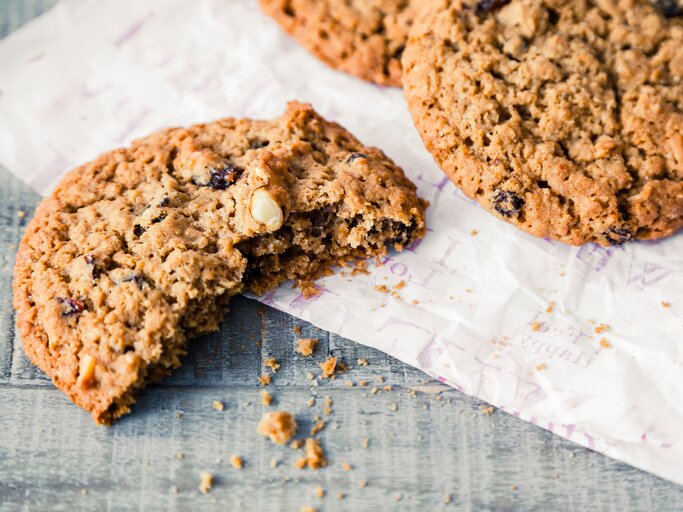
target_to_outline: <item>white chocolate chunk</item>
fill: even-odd
[[[77,385],[84,388],[88,387],[93,383],[96,360],[90,355],[86,354],[82,356],[79,362],[79,375],[77,381]]]
[[[282,209],[275,199],[271,195],[266,189],[258,189],[252,194],[250,211],[253,218],[258,222],[264,224],[269,232],[273,232],[281,227],[284,221],[284,217]]]

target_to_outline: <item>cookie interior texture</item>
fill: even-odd
[[[634,239],[656,239],[674,234],[683,224],[683,11],[669,0],[469,0],[437,1],[414,25],[403,57],[405,94],[417,128],[438,164],[468,196],[476,199],[492,213],[537,236],[548,237],[576,245],[592,241],[606,246]]]
[[[365,147],[339,125],[325,121],[307,105],[291,102],[283,116],[271,121],[225,119],[203,125],[165,130],[134,142],[131,147],[110,152],[68,174],[50,198],[43,200],[26,232],[16,259],[14,290],[18,325],[27,355],[78,405],[90,411],[96,422],[106,424],[129,411],[139,389],[164,376],[179,364],[189,338],[218,329],[230,297],[247,289],[261,294],[289,279],[306,283],[338,264],[385,253],[388,245],[399,250],[424,233],[425,202],[417,197],[415,187],[389,158],[377,149]],[[273,203],[280,208],[281,217],[271,216]],[[267,205],[254,205],[265,196]]]
[[[419,5],[428,3],[429,0],[260,0],[263,11],[274,18],[284,30],[317,57],[330,66],[351,74],[361,79],[385,86],[401,86],[401,59],[409,29]]]

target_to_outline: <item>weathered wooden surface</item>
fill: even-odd
[[[304,504],[323,510],[482,510],[489,511],[604,510],[683,510],[683,488],[574,445],[498,410],[487,416],[478,401],[445,388],[418,371],[376,351],[355,344],[247,299],[237,299],[221,332],[195,341],[183,367],[166,381],[144,393],[134,412],[111,428],[99,428],[52,386],[47,378],[28,363],[15,336],[11,297],[11,276],[15,249],[25,225],[40,198],[0,167],[0,510],[297,510]],[[319,434],[332,465],[318,472],[294,469],[295,450],[275,446],[254,432],[262,410],[257,381],[267,357],[275,357],[282,365],[269,389],[275,398],[275,407],[293,411],[306,433],[328,394],[333,400],[331,423]],[[52,0],[0,0],[0,37],[52,4]],[[316,363],[332,353],[352,366],[348,375],[314,388],[305,373],[320,373]],[[302,326],[302,336],[319,337],[321,342],[313,358],[305,359],[293,353],[294,325]],[[197,491],[200,470],[215,474],[215,485],[207,496]],[[229,466],[230,454],[241,454],[247,463],[241,472]],[[370,387],[394,384],[393,390],[371,394]],[[345,380],[370,382],[366,388],[345,386]],[[221,400],[226,408],[221,412],[212,409],[212,400]],[[316,484],[326,489],[322,500],[314,494]],[[358,357],[369,360],[367,368],[356,365]],[[282,459],[275,469],[270,466],[272,457]],[[352,471],[341,470],[343,461],[353,465]],[[318,397],[312,409],[306,404],[311,396]],[[453,497],[450,505],[444,502],[445,494]],[[29,212],[22,220],[19,210]]]

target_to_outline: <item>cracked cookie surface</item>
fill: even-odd
[[[668,0],[581,0],[439,1],[414,23],[403,58],[405,94],[416,125],[426,145],[441,168],[468,195],[496,215],[533,234],[576,245],[594,241],[606,246],[634,239],[655,239],[672,235],[683,226],[683,20]]]
[[[401,72],[400,61],[409,29],[419,6],[427,4],[429,0],[260,0],[263,11],[274,18],[284,30],[317,57],[332,67],[349,73],[361,79],[385,86],[401,86]]]
[[[230,297],[245,290],[262,293],[288,280],[307,282],[329,271],[333,265],[386,252],[386,245],[399,249],[424,233],[425,202],[417,197],[414,186],[381,150],[364,146],[339,125],[323,120],[310,106],[292,102],[282,116],[270,121],[225,119],[206,124],[163,130],[133,143],[130,147],[109,152],[68,174],[53,193],[40,204],[22,240],[15,265],[14,296],[18,327],[26,354],[78,405],[88,410],[97,422],[106,424],[129,411],[138,391],[147,383],[163,377],[179,364],[189,338],[217,329]]]

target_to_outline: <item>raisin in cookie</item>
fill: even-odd
[[[403,58],[405,94],[416,125],[426,145],[439,165],[464,192],[500,217],[533,234],[577,245],[592,241],[608,246],[632,239],[654,239],[672,235],[683,226],[683,19],[669,0],[652,3],[648,0],[440,0],[414,24]]]
[[[400,58],[405,46],[408,31],[419,4],[426,4],[429,0],[260,0],[263,11],[274,18],[284,29],[313,54],[332,67],[344,71],[364,80],[387,86],[401,86]]]
[[[51,196],[42,201],[21,242],[15,269],[14,300],[25,353],[78,405],[90,411],[96,422],[107,424],[128,411],[139,389],[177,368],[189,338],[217,329],[230,297],[245,290],[261,293],[289,279],[305,282],[346,261],[384,253],[387,245],[399,249],[424,233],[425,202],[416,196],[416,189],[395,164],[379,150],[364,146],[340,126],[324,120],[307,105],[291,103],[282,117],[269,121],[225,119],[207,124],[164,130],[134,142],[129,148],[115,150],[69,173]]]

